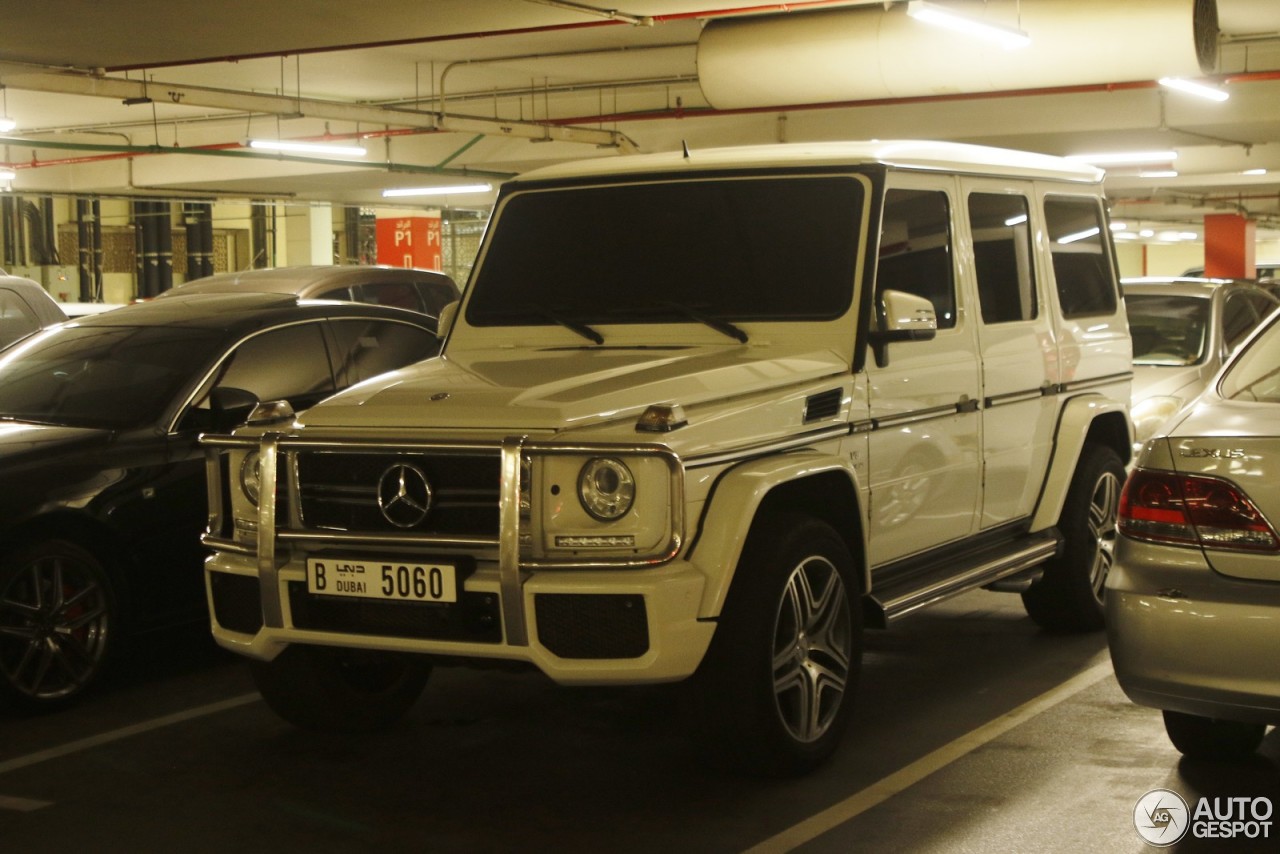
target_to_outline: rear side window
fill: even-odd
[[[1002,323],[1035,319],[1038,312],[1032,256],[1032,246],[1028,202],[1024,196],[973,192],[967,200],[972,235],[975,267],[982,320],[988,324]]]
[[[1105,224],[1100,204],[1094,199],[1060,196],[1048,196],[1045,201],[1045,213],[1058,297],[1063,316],[1067,318],[1113,314],[1117,306],[1117,293],[1105,236]]]
[[[953,328],[956,324],[956,305],[951,248],[950,211],[947,195],[939,191],[892,189],[886,193],[876,286],[877,302],[884,290],[897,290],[928,299],[934,304],[938,329]]]
[[[353,289],[355,301],[401,308],[421,313],[426,310],[418,291],[413,284],[406,282],[380,282],[357,285]]]

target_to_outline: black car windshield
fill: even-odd
[[[512,196],[501,209],[488,249],[473,281],[465,319],[475,326],[668,323],[713,324],[759,320],[818,320],[839,317],[850,305],[862,215],[862,183],[846,176],[793,176],[670,181],[532,190]]]
[[[1202,297],[1169,295],[1146,295],[1126,294],[1125,301],[1133,344],[1133,361],[1134,365],[1183,366],[1197,364],[1203,360],[1208,337],[1210,300]]]
[[[155,422],[180,390],[197,379],[215,355],[220,336],[213,332],[167,327],[97,327],[67,326],[6,352],[0,360],[0,417],[58,425],[124,429]]]

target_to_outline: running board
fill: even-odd
[[[867,599],[866,624],[874,628],[887,628],[890,623],[919,609],[975,588],[991,586],[1001,581],[1031,570],[1057,554],[1061,540],[1054,530],[1030,540],[1021,539],[996,550],[988,550],[953,562],[944,560],[937,569],[924,574],[914,573],[881,586],[873,586],[872,594]]]

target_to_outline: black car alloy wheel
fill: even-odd
[[[13,551],[0,565],[0,690],[19,704],[31,708],[53,706],[80,694],[99,674],[105,661],[111,629],[111,595],[105,573],[95,557],[73,544],[61,541],[48,541]]]

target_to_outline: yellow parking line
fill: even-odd
[[[1113,672],[1109,659],[1091,667],[1053,689],[953,741],[829,808],[748,849],[744,854],[781,854],[792,850],[889,799],[930,775],[1021,724],[1102,680]]]

